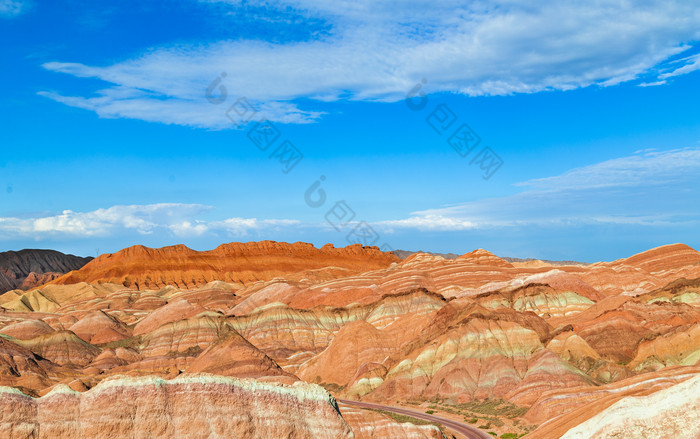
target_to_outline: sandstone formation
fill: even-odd
[[[585,422],[573,428],[563,435],[562,439],[623,437],[647,437],[689,439],[694,439],[700,436],[700,375],[686,381],[647,396],[630,396],[619,401]]]
[[[199,252],[180,245],[155,249],[139,246],[130,247],[113,254],[103,254],[79,270],[56,279],[53,283],[62,285],[83,282],[108,282],[120,284],[133,289],[152,289],[170,285],[185,289],[203,286],[212,280],[243,284],[259,280],[269,280],[275,277],[300,272],[331,268],[345,269],[350,273],[382,268],[399,260],[394,254],[380,252],[376,247],[364,247],[358,244],[342,248],[335,248],[330,244],[318,249],[307,243],[288,244],[271,241],[222,244],[214,250]],[[308,273],[309,276],[323,277],[323,273]]]
[[[643,374],[601,386],[591,387],[576,387],[568,389],[561,389],[544,392],[531,406],[524,419],[542,425],[529,436],[533,438],[552,439],[561,437],[564,433],[594,417],[598,413],[603,412],[614,404],[628,397],[636,397],[652,394],[660,390],[668,388],[692,378],[700,377],[700,367],[672,367],[656,372]]]
[[[167,411],[172,400],[205,405],[199,390],[211,388],[179,380],[201,373],[251,380],[251,387],[306,382],[321,385],[338,397],[383,403],[446,404],[457,411],[494,401],[509,405],[521,425],[540,426],[530,437],[558,437],[625,398],[645,396],[692,378],[700,366],[700,254],[684,245],[665,246],[612,262],[560,265],[510,262],[480,249],[452,259],[417,252],[402,260],[373,248],[356,245],[343,248],[264,242],[224,245],[210,252],[196,252],[181,246],[153,249],[134,247],[96,259],[79,270],[31,291],[11,290],[0,296],[0,385],[11,386],[39,400],[6,391],[0,399],[12,397],[29,416],[15,432],[54,418],[41,407],[60,395],[74,402],[61,405],[84,416],[81,404],[115,386],[137,399],[143,396],[132,388],[161,389],[143,393]],[[399,423],[377,412],[349,408],[347,417],[356,437],[439,437],[437,430]],[[492,412],[477,421],[498,430]],[[594,429],[604,431],[607,417],[596,419]],[[254,412],[246,422],[256,424],[264,413]],[[128,418],[119,418],[117,429],[134,423]],[[96,398],[104,408],[115,395]],[[178,389],[191,396],[172,395],[165,389]],[[173,433],[158,422],[158,431]],[[70,428],[83,428],[79,418]],[[301,432],[310,427],[296,423]]]

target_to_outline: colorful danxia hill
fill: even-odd
[[[480,249],[449,259],[425,253],[398,256],[358,244],[342,248],[265,241],[226,244],[202,253],[181,245],[156,249],[136,246],[90,260],[39,251],[10,253],[0,260],[0,311],[0,438],[119,438],[123,437],[250,438],[608,438],[700,438],[700,253],[683,244],[666,245],[620,260],[590,264],[519,260],[513,263]]]

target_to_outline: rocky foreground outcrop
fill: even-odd
[[[153,377],[130,378],[114,377],[85,392],[79,393],[61,384],[41,398],[32,398],[13,388],[0,387],[0,437],[11,439],[27,438],[52,439],[152,437],[157,438],[282,438],[337,439],[354,437],[351,429],[341,416],[334,398],[321,387],[300,382],[289,386],[208,375],[188,375],[169,380]]]
[[[524,417],[525,421],[541,426],[528,436],[528,438],[539,439],[557,439],[570,430],[591,420],[599,413],[605,412],[615,405],[629,398],[639,398],[671,388],[686,381],[700,378],[700,367],[683,367],[675,366],[658,371],[642,374],[604,385],[598,386],[583,386],[566,389],[558,389],[545,392],[533,403]],[[673,435],[643,436],[628,435],[618,437],[677,437]],[[603,424],[600,419],[592,423]],[[669,397],[674,398],[673,393],[669,393]],[[593,427],[588,433],[593,434]]]
[[[700,375],[683,382],[647,396],[626,397],[585,422],[573,428],[563,435],[561,439],[616,438],[658,438],[695,439],[700,437]]]

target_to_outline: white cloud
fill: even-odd
[[[641,151],[634,155],[610,160],[574,169],[557,176],[535,179],[517,184],[535,189],[546,191],[577,190],[610,187],[625,187],[673,182],[676,178],[685,176],[689,173],[696,173],[700,166],[700,149],[691,148],[657,152],[652,150]]]
[[[700,147],[664,151],[640,151],[630,156],[610,160],[574,169],[560,175],[523,182],[518,185],[527,188],[522,192],[503,197],[482,199],[449,207],[413,212],[409,218],[375,223],[377,227],[391,228],[401,226],[424,230],[457,230],[533,226],[618,225],[661,226],[700,224],[700,209],[695,188],[700,187]]]
[[[43,67],[79,77],[99,78],[115,85],[89,97],[70,97],[48,92],[43,95],[66,104],[89,109],[105,117],[123,117],[187,125],[220,128],[231,125],[223,114],[236,98],[244,95],[254,104],[268,107],[270,120],[295,123],[315,121],[323,114],[316,108],[303,108],[297,99],[308,98],[302,106],[313,107],[316,101],[359,100],[398,101],[422,78],[428,78],[427,92],[449,91],[469,95],[498,95],[555,90],[569,90],[594,84],[609,86],[648,74],[671,57],[689,49],[688,44],[700,39],[700,9],[691,2],[679,0],[649,0],[642,3],[605,0],[593,3],[582,0],[537,3],[523,0],[429,2],[425,0],[407,0],[402,2],[289,0],[285,1],[260,0],[245,3],[275,10],[291,9],[310,19],[324,20],[331,25],[330,35],[318,40],[275,43],[249,40],[221,41],[209,44],[154,48],[133,59],[102,67],[53,61]],[[209,104],[204,95],[206,87],[222,72],[228,73],[221,83],[227,88],[228,102],[218,105]],[[689,63],[665,75],[687,74],[694,69]],[[241,1],[228,0],[229,8],[241,8]]]
[[[200,236],[206,233],[210,229],[205,222],[195,220],[194,222],[186,220],[178,223],[172,224],[168,226],[175,236],[181,237]]]
[[[300,224],[300,222],[296,220],[292,220],[284,219],[280,220],[276,219],[267,219],[259,220],[256,218],[228,218],[228,219],[211,223],[211,227],[222,230],[236,236],[241,236],[246,234],[252,230],[273,229],[278,229],[282,226],[292,226]]]
[[[115,236],[126,233],[134,233],[146,235],[165,231],[179,237],[192,237],[201,236],[207,233],[222,233],[226,235],[242,236],[252,231],[295,225],[299,222],[292,220],[230,218],[226,220],[206,222],[195,217],[211,210],[210,206],[195,204],[162,203],[147,205],[122,205],[86,212],[77,212],[66,210],[59,214],[32,218],[0,217],[0,240],[9,240],[28,237],[38,239],[50,236],[83,237],[96,237]]]
[[[27,9],[28,3],[23,1],[15,0],[0,0],[0,18],[11,18],[21,14]]]
[[[667,81],[663,80],[660,81],[646,82],[638,84],[639,87],[650,87],[663,85],[667,84]]]
[[[406,219],[398,220],[388,220],[375,223],[377,225],[392,228],[412,228],[431,231],[452,231],[467,230],[476,228],[477,224],[468,220],[446,217],[441,215],[425,214],[426,215],[414,216]]]
[[[700,54],[695,55],[690,57],[685,58],[679,61],[685,63],[683,66],[676,68],[672,71],[658,75],[661,80],[689,73],[700,69]]]

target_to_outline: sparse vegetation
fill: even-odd
[[[435,411],[433,410],[428,410],[427,409],[426,414],[430,414],[431,415],[435,413]]]
[[[102,346],[105,349],[114,349],[119,347],[126,348],[131,348],[137,350],[141,342],[141,336],[133,336],[135,337],[130,337],[114,341],[107,343]]]
[[[495,426],[498,427],[502,427],[505,425],[503,421],[502,420],[498,418],[492,417],[493,418],[488,418],[489,422]]]
[[[408,422],[417,425],[434,425],[440,428],[440,425],[432,422],[415,418],[409,416],[378,409],[365,409],[368,410],[373,411],[390,417],[396,421],[400,423],[404,423]]]
[[[197,345],[190,347],[183,351],[172,351],[167,353],[168,357],[196,357],[202,352],[202,348]]]
[[[505,439],[516,439],[523,436],[536,428],[536,426],[527,425],[527,423],[523,423],[521,417],[527,412],[527,408],[499,399],[476,400],[466,403],[457,403],[453,400],[441,400],[434,399],[430,401],[429,408],[437,407],[438,410],[458,415],[463,416],[464,422],[475,425],[479,423],[478,428],[487,431],[498,428],[497,435],[505,434]]]
[[[517,433],[512,433],[508,432],[510,433],[505,433],[500,436],[501,439],[516,439],[519,437]]]
[[[474,401],[467,403],[457,404],[456,407],[462,410],[466,410],[486,415],[505,417],[512,419],[524,415],[528,408],[521,407],[504,400],[495,399],[493,400]]]
[[[319,384],[331,393],[336,394],[340,393],[344,390],[346,386],[341,386],[335,383],[321,383]]]

